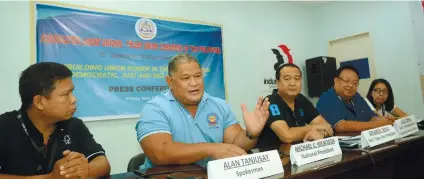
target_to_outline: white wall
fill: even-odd
[[[304,60],[316,56],[328,54],[328,41],[365,32],[370,32],[373,41],[378,77],[383,77],[389,80],[394,87],[396,99],[396,103],[409,113],[414,113],[422,117],[424,113],[423,104],[418,78],[417,55],[413,41],[410,10],[407,2],[356,2],[328,3],[323,6],[311,8],[305,8],[297,3],[285,2],[74,2],[72,3],[94,7],[180,18],[223,24],[224,55],[226,75],[226,83],[228,100],[238,119],[241,119],[240,103],[246,103],[251,110],[259,93],[265,96],[263,77],[273,77],[274,73],[273,66],[275,58],[270,49],[283,43],[289,46],[296,63],[304,69]],[[17,109],[20,105],[18,90],[18,80],[19,72],[26,68],[30,63],[29,18],[29,2],[0,2],[0,23],[2,27],[0,46],[2,58],[0,62],[0,76],[1,88],[0,113],[8,110]],[[130,158],[141,151],[136,139],[136,135],[134,130],[136,119],[100,121],[86,123],[98,142],[106,149],[108,157],[112,165],[112,173],[126,172],[126,166]]]
[[[314,56],[323,55],[328,55],[328,42],[337,39],[366,32],[370,32],[370,36],[374,45],[374,53],[377,78],[381,77],[387,79],[391,84],[393,88],[395,97],[395,103],[408,113],[416,115],[420,117],[424,117],[424,107],[421,95],[421,90],[419,78],[419,72],[417,56],[412,33],[412,23],[409,2],[354,2],[332,3],[322,8],[317,9],[313,11],[314,25],[315,32],[314,39]]]
[[[421,3],[421,1],[414,1],[410,2],[411,15],[413,28],[413,37],[415,49],[417,56],[420,70],[420,74],[424,77],[424,50],[421,49],[424,47],[424,9]],[[421,84],[423,87],[424,88],[424,84]],[[421,83],[424,83],[424,81],[421,81]],[[424,95],[423,98],[424,100]]]
[[[29,5],[25,2],[18,2],[12,3],[4,2],[0,2],[0,24],[2,24],[0,36],[0,50],[1,54],[0,61],[0,81],[1,85],[0,90],[0,113],[19,108],[21,103],[19,97],[18,86],[19,72],[28,67],[30,60],[29,45],[29,27],[30,29],[29,20]]]
[[[240,103],[246,103],[248,108],[252,109],[261,90],[264,76],[268,75],[273,76],[273,65],[276,61],[275,57],[270,49],[282,43],[286,44],[292,49],[292,53],[296,62],[306,58],[308,53],[311,49],[309,43],[311,36],[309,14],[307,10],[294,4],[285,2],[167,2],[72,2],[76,4],[80,4],[92,7],[111,9],[129,12],[143,13],[161,16],[174,17],[223,24],[224,55],[226,75],[226,85],[229,102],[238,119],[241,120]],[[30,64],[29,27],[29,2],[0,2],[0,24],[2,24],[1,42],[2,57],[0,75],[2,85],[0,109],[1,112],[18,108],[20,105],[18,91],[18,79],[19,73]],[[134,130],[136,119],[128,119],[126,120],[115,120],[91,122],[85,122],[98,142],[102,144],[112,165],[112,173],[124,172],[130,158],[141,151],[136,139],[136,135]],[[257,73],[267,73],[262,75]]]

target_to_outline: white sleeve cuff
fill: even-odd
[[[98,154],[105,154],[105,152],[103,151],[98,151],[100,152],[96,152],[92,154],[91,154],[85,158],[89,159],[87,160],[90,160],[90,158]]]

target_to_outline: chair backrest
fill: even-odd
[[[134,156],[130,159],[129,164],[128,162],[127,172],[134,172],[134,171],[139,169],[140,166],[144,164],[146,156],[144,153],[140,153],[142,154],[138,154]]]

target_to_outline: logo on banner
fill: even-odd
[[[288,63],[293,64],[293,60],[294,61],[292,56],[290,52],[291,49],[286,45],[284,44],[282,44],[278,46],[281,51],[286,55],[288,59]],[[271,49],[276,56],[278,62],[283,63],[284,63],[284,59],[279,50],[275,49]]]
[[[276,58],[279,65],[280,66],[284,64],[285,64],[284,56],[283,56],[281,52],[288,58],[288,62],[286,63],[290,63],[293,64],[293,58],[290,52],[290,50],[288,46],[284,44],[282,44],[277,47],[279,48],[273,48],[271,49]],[[264,85],[268,86],[268,89],[273,89],[277,88],[276,82],[277,84],[277,79],[271,78],[264,78]],[[278,66],[274,66],[274,69],[278,69]]]
[[[217,115],[213,113],[211,113],[207,115],[207,120],[210,127],[213,127],[217,125],[218,121]]]
[[[277,88],[276,81],[276,79],[272,78],[264,78],[264,82],[263,84],[268,86],[268,89],[273,89]]]
[[[144,18],[140,19],[136,22],[136,24],[135,29],[139,37],[144,40],[151,40],[155,37],[157,33],[157,29],[156,25],[152,20]]]

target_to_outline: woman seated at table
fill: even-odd
[[[397,119],[400,118],[405,117],[408,115],[407,114],[394,104],[394,97],[393,92],[391,86],[386,79],[375,79],[371,84],[365,100],[373,111],[378,115],[381,116],[387,116],[393,119]]]
[[[258,140],[257,147],[262,148],[277,146],[281,144],[282,142],[287,143],[302,141],[310,141],[325,138],[323,137],[332,136],[333,132],[332,128],[327,122],[317,111],[310,101],[304,96],[300,92],[302,88],[302,74],[298,66],[294,64],[286,64],[278,62],[274,65],[277,88],[279,89],[274,89],[271,95],[268,96],[270,104],[269,109],[269,117],[265,126]]]

